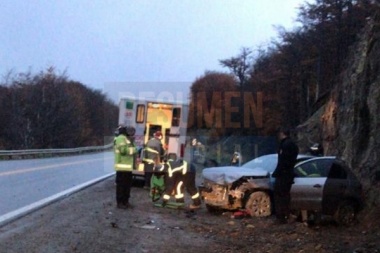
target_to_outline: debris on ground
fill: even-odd
[[[371,221],[371,223],[359,223],[351,227],[345,227],[330,223],[313,225],[306,227],[299,220],[283,225],[273,225],[274,217],[250,217],[242,210],[216,214],[208,212],[206,206],[194,211],[184,209],[158,208],[153,205],[148,192],[141,187],[132,187],[130,202],[134,205],[134,209],[117,209],[115,202],[115,191],[114,178],[110,178],[28,215],[0,228],[0,252],[90,252],[94,253],[107,252],[170,252],[174,250],[178,252],[220,252],[224,253],[233,252],[292,252],[345,253],[349,252],[364,253],[380,252],[380,230],[379,221]],[[187,199],[188,204],[192,201]]]

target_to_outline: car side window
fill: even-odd
[[[294,169],[295,178],[296,177],[306,177],[307,175],[307,174],[303,167],[305,166],[296,166]]]
[[[327,172],[329,168],[331,165],[331,161],[321,159],[319,160],[315,160],[304,163],[300,165],[296,166],[294,171],[296,177],[325,177],[327,176]]]
[[[320,173],[316,162],[309,162],[296,167],[295,169],[295,173],[297,177],[320,177]]]
[[[329,170],[328,178],[339,179],[345,179],[347,178],[347,174],[343,167],[339,165],[334,163],[331,167],[330,172]]]

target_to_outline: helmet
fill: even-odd
[[[125,134],[126,136],[127,132],[127,128],[123,125],[119,125],[118,128],[118,134]]]
[[[154,133],[154,137],[161,140],[163,136],[162,135],[161,131],[157,131]]]
[[[134,136],[136,131],[134,127],[127,127],[126,132],[127,130],[127,135],[131,137],[133,137]]]

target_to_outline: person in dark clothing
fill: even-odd
[[[290,213],[290,193],[291,187],[294,181],[294,172],[293,170],[297,160],[297,156],[299,151],[298,146],[289,138],[290,132],[288,129],[281,128],[278,133],[278,137],[280,141],[278,152],[278,161],[277,166],[275,170],[272,175],[275,179],[274,188],[274,200],[276,216],[278,223],[286,223],[289,217]]]

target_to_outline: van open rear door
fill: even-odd
[[[176,154],[177,157],[182,157],[183,155],[181,152],[181,144],[180,140],[181,134],[181,125],[182,107],[180,106],[174,106],[172,110],[172,118],[169,136],[168,150],[168,154]]]

